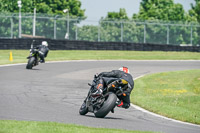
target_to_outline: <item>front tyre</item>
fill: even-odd
[[[26,69],[32,69],[33,66],[35,61],[35,57],[31,57],[30,59],[29,57],[28,63],[26,67]]]
[[[96,112],[94,113],[96,117],[100,118],[104,118],[115,106],[116,105],[117,97],[114,93],[111,92],[110,91],[107,99],[104,103],[102,107]]]
[[[84,115],[88,113],[88,108],[86,107],[86,103],[84,101],[79,111],[80,116],[81,115]]]

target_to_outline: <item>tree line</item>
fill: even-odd
[[[78,27],[78,39],[81,40],[98,41],[99,31],[100,30],[101,37],[101,41],[116,41],[139,42],[145,42],[164,44],[168,43],[171,44],[179,44],[183,43],[188,44],[192,42],[194,44],[200,44],[199,38],[200,30],[198,26],[200,21],[200,0],[195,0],[195,4],[191,4],[191,9],[186,12],[181,4],[175,4],[173,0],[142,0],[140,4],[139,12],[137,14],[133,14],[132,18],[129,18],[127,14],[125,9],[121,8],[120,7],[119,12],[108,12],[106,17],[102,17],[100,21],[100,25],[83,25]],[[76,17],[83,18],[76,21],[70,21],[70,33],[75,35],[75,29],[77,25],[77,21],[79,23],[86,18],[85,13],[85,9],[81,9],[81,2],[78,0],[22,0],[22,6],[21,11],[27,13],[33,13],[34,8],[36,8],[38,14],[39,13],[63,15],[67,15],[63,12],[64,8],[69,10],[69,14],[71,18]],[[18,13],[19,9],[16,0],[0,0],[0,13]],[[50,27],[47,23],[43,22],[39,27],[38,30],[44,30],[42,27],[48,28],[53,27],[53,23],[49,22]],[[1,25],[6,25],[7,20],[6,22],[1,16],[0,21]],[[63,23],[63,27],[57,28],[61,30],[68,23],[59,21],[61,26]],[[6,29],[0,26],[0,34],[5,33]],[[23,25],[31,27],[31,22],[26,21],[28,22]],[[179,24],[178,26],[174,26],[173,24]],[[157,24],[161,22],[161,25]],[[186,26],[180,26],[182,25],[188,25]],[[46,31],[47,33],[50,31]],[[65,32],[64,30],[62,34]],[[166,39],[170,38],[170,40]]]

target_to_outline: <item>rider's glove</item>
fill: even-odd
[[[119,78],[116,82],[119,84],[122,84],[122,80],[120,79]]]
[[[98,96],[103,94],[103,93],[102,89],[97,89],[96,91],[91,94],[94,96]]]
[[[114,88],[117,84],[118,86],[118,82],[117,81],[113,81],[113,82],[107,85],[108,90],[110,88]]]
[[[94,78],[98,78],[98,74],[97,72],[94,76]]]

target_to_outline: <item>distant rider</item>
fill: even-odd
[[[117,97],[121,100],[117,103],[116,103],[118,107],[121,107],[126,109],[130,107],[130,94],[132,90],[134,87],[134,82],[132,77],[130,73],[129,75],[129,69],[126,67],[122,67],[120,68],[118,69],[120,70],[113,70],[109,72],[102,72],[97,76],[98,80],[96,86],[94,86],[92,91],[94,94],[98,93],[102,93],[104,88],[107,87],[109,87],[107,83],[107,81],[111,78],[112,78],[116,79],[116,83],[121,84],[122,84],[122,85],[127,87],[126,96]]]
[[[41,63],[45,63],[45,59],[43,58],[47,57],[49,50],[47,41],[42,41],[42,44],[37,46],[36,49],[38,49],[39,53],[40,61]]]

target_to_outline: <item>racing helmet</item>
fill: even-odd
[[[42,41],[42,45],[47,46],[48,46],[48,45],[47,41]]]
[[[120,71],[124,71],[125,73],[129,73],[129,69],[128,68],[123,66],[124,67],[120,67],[119,69]]]

